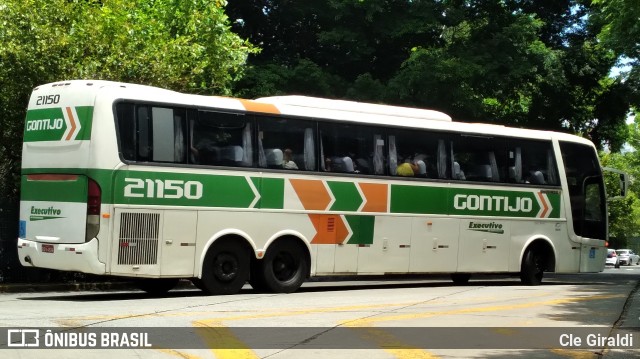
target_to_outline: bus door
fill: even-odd
[[[607,229],[606,200],[602,173],[597,154],[594,148],[584,144],[560,141],[560,145],[566,177],[570,207],[570,212],[568,216],[577,240],[581,245],[580,254],[580,272],[592,272],[602,270],[605,262],[606,250],[604,244],[608,236]]]

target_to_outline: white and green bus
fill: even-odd
[[[258,291],[293,292],[310,276],[428,273],[450,274],[454,282],[465,283],[473,273],[519,274],[524,284],[539,285],[544,271],[566,273],[603,271],[606,256],[607,212],[603,176],[594,144],[582,138],[567,134],[452,121],[448,115],[435,111],[296,96],[273,97],[251,100],[184,94],[152,87],[115,82],[79,80],[42,85],[34,89],[28,106],[24,135],[18,253],[23,266],[136,278],[143,289],[152,292],[168,291],[181,279],[190,278],[196,286],[211,294],[234,294],[248,282]]]

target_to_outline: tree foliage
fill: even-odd
[[[242,72],[247,54],[256,50],[250,44],[231,31],[223,1],[197,0],[190,1],[170,0],[104,0],[100,1],[66,0],[1,0],[0,5],[0,89],[0,105],[3,115],[0,119],[3,128],[0,158],[0,176],[13,179],[2,182],[1,193],[15,196],[21,149],[22,129],[26,106],[31,90],[39,84],[77,78],[125,81],[159,86],[176,90],[209,94],[230,94],[231,84]]]
[[[591,20],[600,10],[581,0],[536,1],[532,0],[420,0],[327,0],[301,3],[288,0],[229,0],[228,12],[237,33],[263,48],[262,52],[251,57],[247,77],[236,84],[237,92],[250,98],[281,93],[296,93],[440,109],[461,121],[488,122],[577,133],[591,139],[599,146],[619,150],[627,135],[625,120],[630,104],[631,86],[620,79],[609,79],[609,73],[617,58],[615,51],[600,45],[598,35],[607,23]],[[310,71],[307,81],[299,78],[305,69]]]

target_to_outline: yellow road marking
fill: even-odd
[[[160,352],[185,359],[202,359],[199,356],[187,353],[181,352],[177,350],[173,349],[154,349]]]
[[[556,349],[551,349],[550,351],[556,354],[571,358],[578,359],[592,359],[596,357],[596,353],[585,350],[578,350]]]
[[[206,328],[206,331],[197,331],[198,335],[204,340],[208,348],[212,348],[211,350],[215,357],[219,359],[254,359],[260,357],[252,350],[229,329],[220,321],[206,321],[207,323],[197,321],[193,323],[195,327]]]
[[[615,298],[624,296],[620,295],[595,295],[582,297],[564,298],[517,304],[491,306],[475,308],[469,308],[383,316],[344,321],[339,324],[346,327],[371,327],[367,336],[379,347],[395,357],[404,359],[413,358],[439,358],[433,354],[421,349],[413,347],[403,342],[398,338],[384,331],[384,328],[374,328],[373,323],[407,320],[449,315],[458,315],[480,313],[529,308],[547,305],[554,305],[585,301]],[[230,330],[222,322],[244,320],[304,315],[321,313],[382,308],[415,306],[429,302],[431,304],[440,300],[424,301],[415,302],[377,304],[371,305],[358,305],[309,309],[284,310],[277,312],[253,314],[247,314],[203,320],[193,322],[193,326],[210,328],[212,334],[202,338],[210,348],[224,344],[223,347],[229,347],[235,349],[212,349],[213,354],[220,359],[235,358],[255,359],[259,357]],[[211,311],[203,312],[162,313],[153,313],[134,315],[108,316],[97,316],[58,321],[65,324],[73,324],[78,323],[82,320],[107,320],[160,316],[173,316],[210,315]],[[575,350],[554,349],[553,352],[575,358],[583,358],[592,353]],[[188,354],[175,351],[171,352],[167,353],[190,359],[196,359]]]
[[[532,302],[517,304],[495,306],[475,308],[469,308],[419,313],[413,313],[381,317],[373,317],[365,318],[353,321],[346,321],[341,324],[348,326],[370,326],[374,323],[397,320],[404,320],[426,318],[436,316],[454,315],[502,311],[528,308],[546,305],[554,305],[593,300],[614,298],[625,296],[621,295],[595,295],[582,297],[566,298],[557,299],[545,301]]]

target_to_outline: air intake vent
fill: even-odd
[[[121,213],[119,237],[118,262],[119,265],[152,265],[157,264],[159,231],[159,223],[160,215],[157,213]]]

